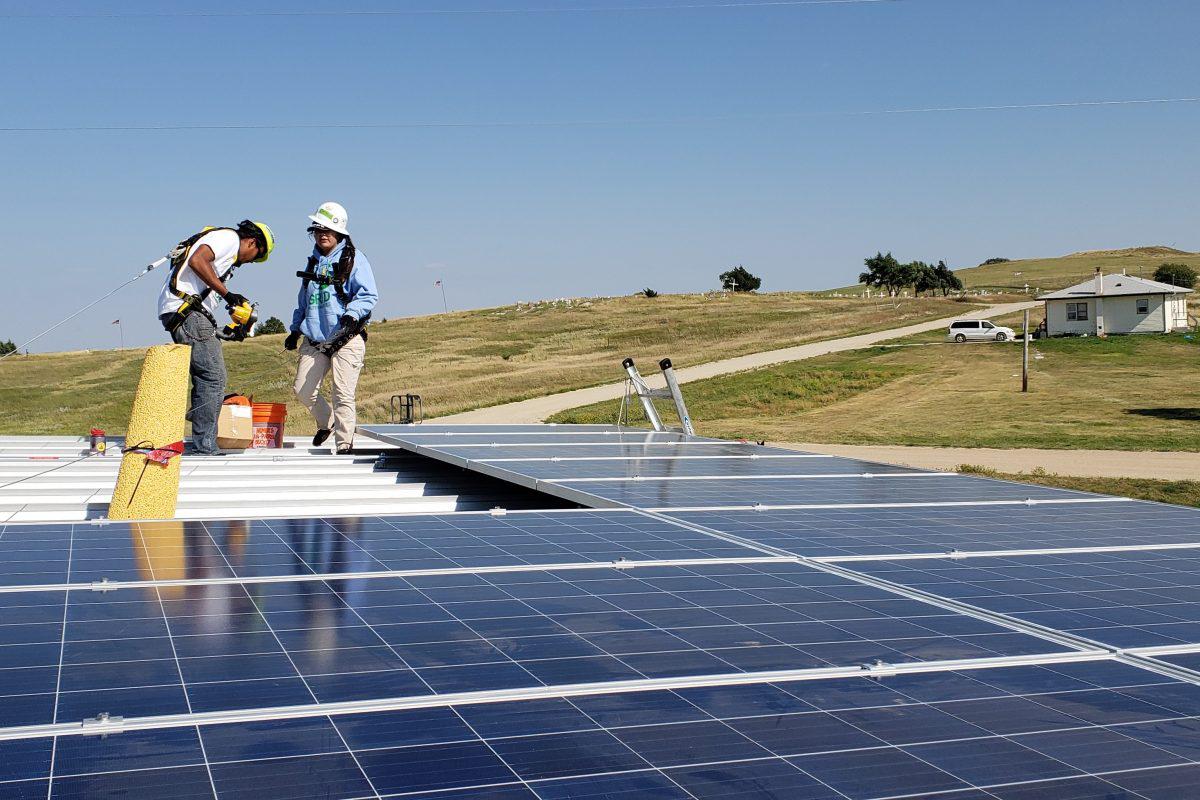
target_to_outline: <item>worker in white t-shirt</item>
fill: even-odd
[[[181,242],[171,254],[171,269],[159,297],[158,310],[159,318],[175,343],[191,345],[191,407],[187,415],[192,424],[192,455],[220,455],[216,440],[218,418],[225,389],[226,371],[220,342],[217,337],[219,326],[214,314],[222,303],[232,311],[245,308],[248,316],[250,303],[245,297],[228,289],[227,283],[241,264],[266,261],[274,247],[274,238],[270,228],[263,223],[244,220],[235,228],[207,229]]]

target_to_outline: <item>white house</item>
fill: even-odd
[[[1187,297],[1193,290],[1123,274],[1102,275],[1098,269],[1094,279],[1068,288],[1039,296],[1045,303],[1045,316],[1048,335],[1163,333],[1188,328]]]

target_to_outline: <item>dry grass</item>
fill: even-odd
[[[621,380],[620,360],[628,355],[648,364],[668,355],[680,366],[963,313],[963,305],[940,299],[909,300],[898,303],[826,298],[800,293],[771,293],[759,295],[664,295],[654,299],[637,296],[506,307],[390,321],[371,326],[366,365],[358,392],[361,421],[386,421],[389,396],[410,391],[423,395],[427,416],[449,413]],[[95,424],[115,433],[123,431],[144,350],[63,353],[11,358],[0,363],[0,433],[81,434]],[[254,394],[258,400],[290,401],[295,357],[282,351],[282,336],[269,336],[226,347],[230,390]],[[306,411],[291,401],[288,432],[303,433],[314,429]]]

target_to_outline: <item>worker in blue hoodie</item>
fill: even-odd
[[[296,273],[302,282],[285,347],[289,351],[299,348],[299,360],[294,389],[296,396],[312,413],[318,428],[312,444],[320,447],[333,433],[337,454],[352,452],[356,420],[355,393],[365,356],[367,334],[366,325],[378,298],[375,280],[369,261],[354,245],[349,235],[347,213],[340,204],[329,202],[321,205],[310,218],[308,231],[315,245],[305,270]],[[319,392],[325,375],[332,372],[332,406]]]

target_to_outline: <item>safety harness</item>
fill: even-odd
[[[345,286],[353,270],[356,250],[351,239],[346,236],[341,254],[330,276],[315,271],[320,260],[318,256],[310,256],[305,270],[297,271],[296,275],[303,279],[301,294],[307,294],[309,283],[315,283],[320,289],[331,285],[340,303],[345,309],[352,299],[346,290]],[[353,326],[343,326],[334,337],[324,342],[311,344],[326,355],[330,357],[356,336],[362,336],[365,342],[367,338],[366,325],[371,316],[369,312]]]
[[[207,287],[198,294],[190,294],[179,289],[177,281],[182,269],[187,265],[188,255],[200,238],[215,231],[227,230],[237,233],[237,229],[226,227],[205,227],[203,230],[178,243],[169,254],[171,270],[168,282],[168,290],[182,301],[182,305],[163,320],[164,329],[173,334],[192,312],[199,312],[211,322],[215,328],[219,328],[217,321],[204,305],[213,292],[212,287]],[[235,261],[220,277],[222,283],[228,281],[241,264]]]

